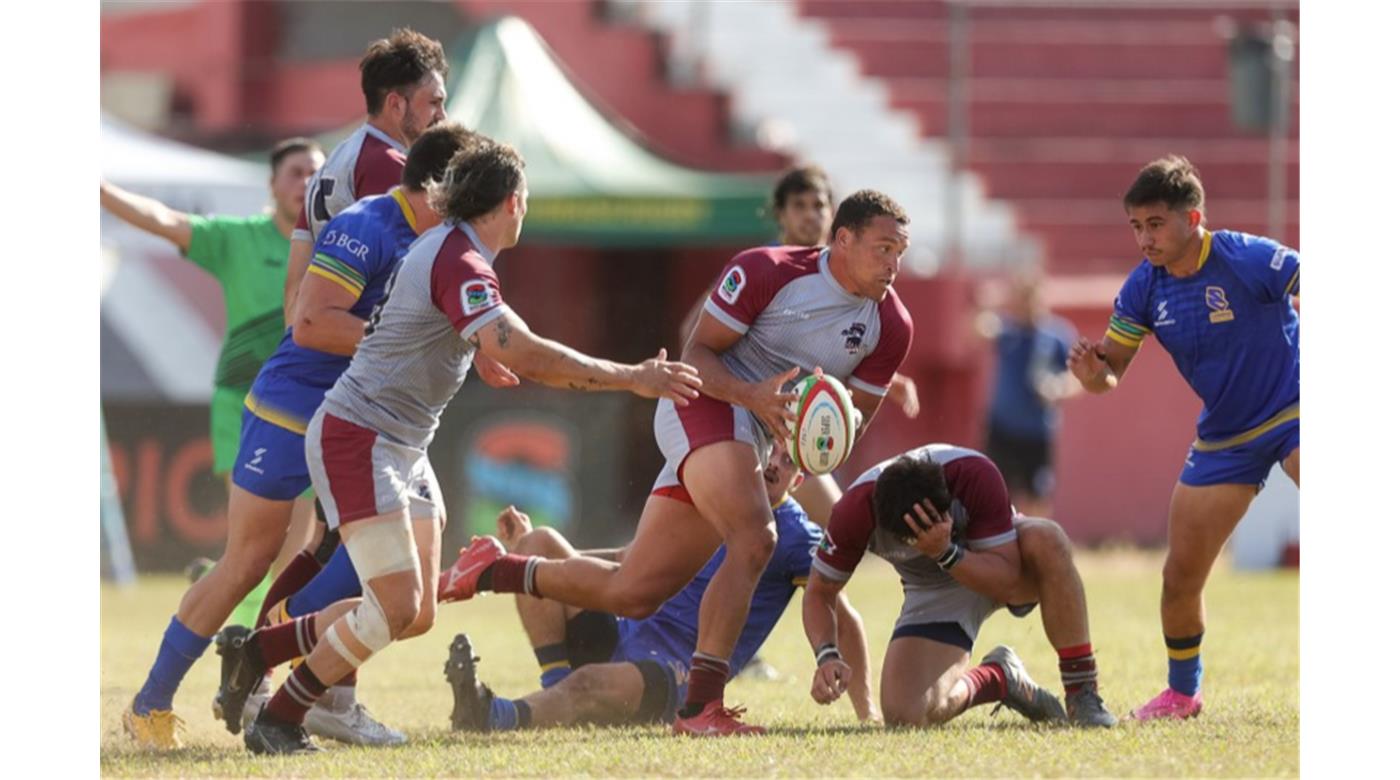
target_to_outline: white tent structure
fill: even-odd
[[[130,227],[104,212],[100,224],[101,256],[105,265],[101,317],[102,361],[101,372],[103,399],[154,400],[196,403],[208,400],[224,321],[222,294],[217,282],[179,257],[173,245]],[[191,213],[254,214],[267,205],[267,167],[172,141],[140,131],[104,115],[101,120],[101,177],[125,189],[159,199],[171,207]]]

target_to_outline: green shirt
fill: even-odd
[[[247,217],[214,216],[208,217],[190,216],[192,232],[187,258],[216,277],[223,289],[226,312],[226,329],[214,379],[215,386],[244,391],[250,388],[264,362],[276,349],[284,334],[283,293],[290,242],[278,232],[271,214]]]

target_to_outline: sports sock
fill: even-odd
[[[541,670],[540,679],[542,688],[549,688],[566,678],[572,670],[568,657],[567,646],[562,642],[535,648],[534,651]]]
[[[1194,696],[1200,691],[1203,667],[1200,655],[1200,648],[1203,638],[1202,633],[1191,637],[1179,638],[1165,637],[1169,662],[1169,685],[1172,690],[1187,696]]]
[[[491,709],[488,716],[489,726],[492,731],[503,731],[530,728],[532,715],[529,705],[523,700],[513,700],[501,698],[494,698],[491,702]]]
[[[242,599],[230,615],[228,623],[233,625],[248,626],[256,626],[261,615],[261,610],[272,583],[271,575],[265,575],[259,583]]]
[[[248,647],[255,660],[260,661],[263,668],[272,668],[293,659],[308,656],[316,645],[315,614],[297,618],[285,623],[260,629],[251,635]]]
[[[268,615],[274,605],[297,592],[321,570],[321,565],[312,553],[303,549],[290,561],[269,587],[258,614],[256,626],[260,627],[268,623]]]
[[[1097,671],[1096,662],[1091,643],[1079,645],[1057,649],[1061,679],[1067,696],[1072,694],[1086,686],[1097,686]]]
[[[692,657],[692,661],[685,704],[678,713],[681,718],[692,717],[700,712],[711,701],[722,701],[725,685],[729,676],[730,665],[727,660],[696,651]]]
[[[302,724],[306,713],[315,702],[328,688],[311,670],[308,664],[303,663],[296,668],[267,704],[265,710],[268,716],[287,723]]]
[[[984,663],[963,674],[961,678],[970,691],[967,701],[963,708],[964,711],[978,705],[1003,700],[1007,694],[1007,683],[1004,671],[999,665],[992,663]]]
[[[134,705],[135,713],[144,715],[152,710],[170,710],[175,692],[192,665],[202,654],[210,643],[210,638],[199,636],[183,625],[177,617],[173,616],[162,638],[157,656],[145,682],[135,698]]]
[[[335,551],[327,563],[295,592],[288,597],[287,611],[290,616],[301,616],[317,612],[343,599],[356,597],[362,595],[362,587],[356,570],[345,546],[341,545]]]
[[[534,587],[533,576],[535,567],[541,559],[537,556],[526,556],[514,554],[508,554],[493,563],[484,570],[478,581],[478,590],[500,593],[511,593],[537,595]]]

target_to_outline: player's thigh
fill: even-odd
[[[742,441],[730,440],[709,444],[691,453],[684,464],[683,482],[701,516],[726,540],[773,524],[772,512],[768,504],[757,452],[751,444]]]
[[[579,700],[579,704],[590,704],[594,707],[581,707],[586,710],[597,708],[612,713],[619,719],[629,713],[636,712],[640,706],[643,694],[644,680],[637,666],[632,663],[602,663],[587,665],[574,670],[560,686],[567,685],[567,691],[570,696]]]
[[[919,636],[897,635],[888,645],[881,674],[881,710],[887,725],[923,724],[930,710],[945,699],[969,662],[969,651],[960,646]]]
[[[1168,521],[1168,555],[1167,570],[1171,576],[1182,577],[1203,582],[1216,558],[1256,494],[1256,486],[1247,484],[1220,484],[1196,487],[1178,481],[1171,498]]]
[[[812,521],[824,529],[827,525],[834,505],[842,497],[842,492],[833,475],[827,474],[807,477],[792,494],[794,498],[802,507]]]
[[[290,500],[272,500],[257,495],[235,484],[230,487],[228,518],[228,540],[223,559],[245,559],[259,562],[263,565],[270,565],[286,536],[293,512],[294,502]]]
[[[700,514],[694,505],[678,499],[652,495],[645,504],[634,539],[620,565],[614,580],[616,589],[652,601],[663,601],[681,590],[707,562],[722,541],[718,533]]]

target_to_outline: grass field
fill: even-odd
[[[537,669],[508,597],[488,597],[444,607],[433,632],[388,650],[362,669],[361,697],[378,717],[410,734],[409,745],[393,749],[358,749],[323,743],[329,750],[313,757],[254,758],[210,716],[209,701],[217,685],[218,659],[211,650],[197,663],[174,702],[188,725],[185,749],[167,756],[135,750],[122,732],[118,718],[148,670],[160,635],[184,586],[176,577],[150,577],[128,591],[103,586],[101,609],[101,770],[104,775],[364,777],[457,776],[740,776],[1295,776],[1299,774],[1299,583],[1295,573],[1240,574],[1220,566],[1207,592],[1211,623],[1205,646],[1207,700],[1203,716],[1186,723],[1125,724],[1116,730],[1092,732],[1032,726],[1007,710],[990,718],[991,707],[979,708],[939,730],[889,730],[858,725],[846,701],[820,708],[808,696],[812,665],[795,600],[761,655],[787,675],[780,682],[737,681],[728,688],[727,703],[748,706],[750,720],[770,727],[770,736],[739,740],[680,740],[657,728],[566,729],[485,736],[453,734],[447,726],[451,699],[441,671],[453,634],[468,632],[484,658],[483,677],[499,694],[522,695],[537,686]],[[1119,716],[1165,686],[1165,659],[1157,616],[1159,554],[1132,552],[1079,554],[1088,592],[1103,695]],[[876,673],[901,600],[894,571],[873,559],[864,564],[849,588],[854,602],[866,619]],[[1037,680],[1059,692],[1055,655],[1043,636],[1037,615],[1018,621],[1001,611],[983,627],[974,658],[1001,642],[1016,648]]]

